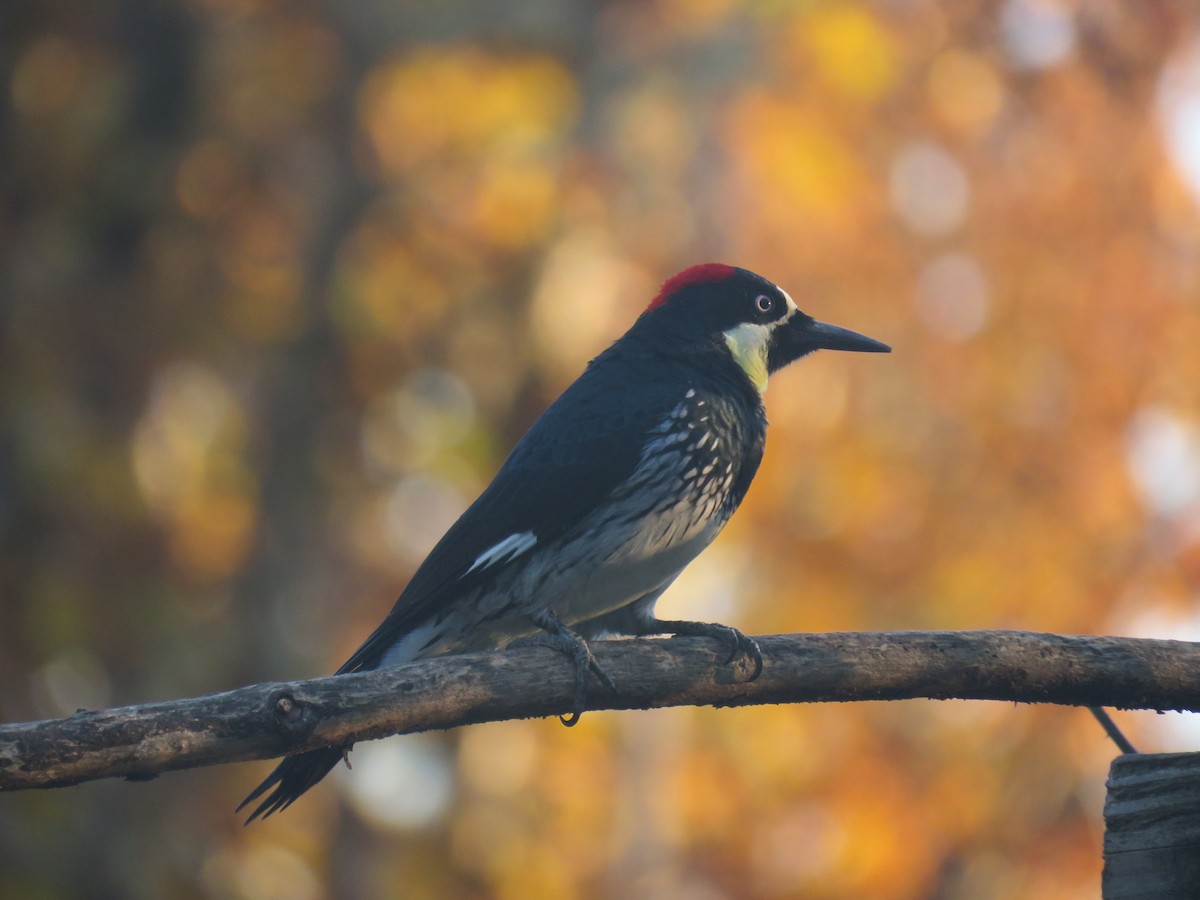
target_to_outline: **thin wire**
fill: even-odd
[[[1089,707],[1089,710],[1103,728],[1108,736],[1123,754],[1134,754],[1138,752],[1125,736],[1105,709],[1098,707]]]

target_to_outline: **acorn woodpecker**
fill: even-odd
[[[762,457],[767,423],[762,398],[770,374],[817,349],[888,352],[889,346],[852,331],[819,322],[799,310],[789,294],[756,273],[722,264],[692,266],[668,280],[626,334],[599,355],[520,440],[486,490],[454,524],[415,573],[389,614],[336,674],[371,670],[444,654],[497,649],[517,643],[545,644],[568,654],[576,664],[576,705],[568,725],[583,711],[589,669],[608,689],[614,686],[591,656],[586,640],[605,635],[697,635],[715,638],[753,664],[753,679],[762,669],[758,644],[730,626],[655,618],[655,603],[684,567],[712,542],[745,496]],[[247,821],[284,809],[327,774],[351,747],[319,748],[286,757],[238,809],[271,790]]]

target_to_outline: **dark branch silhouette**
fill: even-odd
[[[686,705],[732,706],[777,703],[951,698],[1106,707],[1200,711],[1200,644],[1177,641],[1042,634],[1004,631],[798,634],[758,637],[766,664],[760,678],[750,683],[742,663],[723,667],[724,649],[703,639],[593,641],[594,655],[619,688],[615,695],[592,681],[588,709],[641,709]],[[278,756],[315,747],[496,720],[549,716],[572,710],[575,671],[562,655],[535,647],[502,652],[445,657],[398,668],[304,681],[261,684],[197,698],[80,713],[65,719],[0,726],[0,791],[63,786],[106,777],[148,778],[165,771]]]

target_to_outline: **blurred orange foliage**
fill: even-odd
[[[712,258],[762,271],[813,313],[892,343],[887,359],[817,357],[771,381],[769,449],[754,489],[728,531],[664,598],[664,614],[727,621],[751,631],[999,628],[1197,638],[1200,619],[1200,33],[1190,4],[669,0],[641,3],[280,4],[271,0],[205,0],[153,6],[120,0],[84,10],[21,3],[5,17],[10,59],[0,117],[0,713],[6,721],[71,714],[79,706],[137,703],[331,671],[373,626],[428,548],[486,482],[533,417],[638,313],[664,276]],[[7,798],[0,808],[0,895],[16,897],[829,897],[1058,898],[1098,894],[1104,770],[1114,750],[1080,710],[911,702],[588,715],[570,732],[551,721],[507,723],[361,746],[355,762],[282,816],[244,830],[231,809],[264,769],[245,765]],[[1150,750],[1189,749],[1200,737],[1190,717],[1121,716],[1136,743]]]

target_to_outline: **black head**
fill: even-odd
[[[768,375],[817,349],[828,349],[867,352],[891,352],[887,345],[847,329],[822,323],[800,311],[790,296],[775,284],[749,270],[712,263],[690,267],[666,281],[639,320],[639,326],[655,330],[659,340],[679,341],[681,349],[717,346],[725,348],[759,391],[765,390]]]

